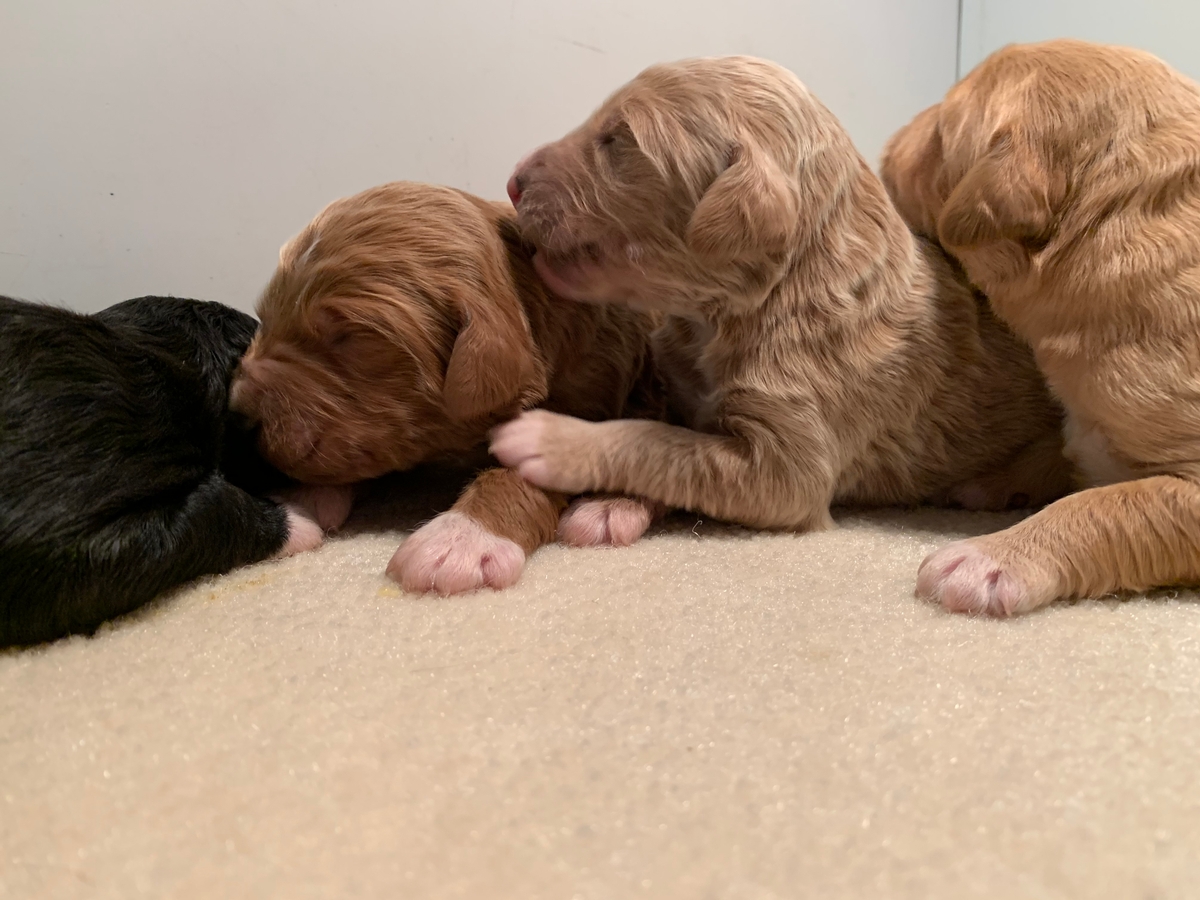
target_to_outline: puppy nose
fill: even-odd
[[[544,148],[539,148],[523,156],[517,163],[507,184],[508,195],[514,207],[518,205],[528,185],[530,170],[536,167],[541,156]]]
[[[523,192],[523,187],[522,179],[518,171],[514,173],[507,182],[507,193],[514,207],[519,205]]]

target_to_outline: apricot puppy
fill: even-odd
[[[588,418],[663,414],[665,406],[648,347],[654,317],[619,309],[604,310],[552,299],[533,271],[530,248],[519,237],[512,208],[447,188],[402,182],[374,188],[331,204],[281,250],[279,266],[257,305],[262,325],[235,375],[231,404],[259,423],[261,452],[281,470],[315,484],[351,484],[435,460],[484,461],[488,428],[524,408],[540,405]],[[554,538],[568,497],[533,487],[506,468],[482,470],[454,505],[403,541],[387,571],[408,590],[451,593],[515,583],[530,552]],[[659,505],[629,498],[587,498],[567,511],[561,522],[562,538],[575,544],[630,543],[663,511]]]
[[[1068,489],[1068,469],[1061,456],[1060,415],[1027,349],[998,321],[936,246],[913,236],[838,122],[791,73],[767,61],[735,56],[653,66],[615,93],[581,127],[521,161],[508,185],[524,234],[538,247],[534,262],[546,283],[561,297],[662,311],[669,317],[655,336],[656,359],[690,428],[649,421],[586,422],[542,411],[528,413],[494,432],[492,452],[535,483],[552,490],[632,493],[750,526],[805,530],[830,527],[832,503],[879,504],[955,501],[982,509],[1041,503]]]
[[[955,255],[1001,317],[1032,345],[1038,364],[1066,408],[1066,451],[1092,489],[1066,497],[1004,532],[949,545],[925,560],[918,576],[918,593],[952,609],[1009,615],[1057,600],[1200,581],[1200,209],[1200,87],[1148,53],[1065,40],[1005,48],[993,54],[891,140],[883,156],[883,179],[909,223]]]

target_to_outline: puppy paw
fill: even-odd
[[[627,546],[639,539],[653,522],[665,514],[666,508],[662,504],[640,498],[612,496],[582,498],[575,501],[560,517],[558,535],[562,542],[575,547]]]
[[[351,512],[354,496],[354,490],[352,486],[314,485],[300,485],[282,491],[275,499],[279,502],[303,511],[306,516],[314,521],[324,530],[334,530],[343,525]]]
[[[956,486],[949,493],[950,504],[972,511],[1002,511],[1027,507],[1031,503],[1028,493],[1016,493],[1002,486],[994,485],[982,480],[962,483]]]
[[[416,593],[435,592],[444,595],[456,594],[485,588],[501,589],[513,585],[518,580],[525,562],[525,554],[520,545],[491,533],[469,516],[451,510],[440,515],[408,537],[394,554],[387,567],[387,575],[408,591]]]
[[[947,545],[926,558],[919,567],[916,591],[917,597],[939,603],[950,611],[1005,617],[1032,610],[1057,599],[1057,587],[1055,579],[1019,557],[1002,559],[1006,555],[991,551],[983,541],[977,539],[960,541]]]
[[[579,493],[597,487],[588,483],[578,464],[588,453],[588,434],[596,425],[572,417],[533,409],[492,430],[490,452],[505,466],[516,469],[523,478],[542,488],[570,493]]]
[[[1033,443],[1007,464],[998,469],[961,483],[950,490],[948,496],[950,504],[973,510],[999,511],[1024,508],[1040,508],[1073,490],[1075,477],[1072,465],[1064,458],[1060,439],[1054,436]]]
[[[288,537],[282,549],[277,553],[277,557],[285,557],[316,549],[323,543],[324,535],[321,526],[308,517],[307,513],[299,508],[285,503],[284,508],[287,516],[288,532]]]

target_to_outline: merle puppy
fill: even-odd
[[[132,299],[90,316],[0,296],[0,646],[35,643],[95,629],[102,621],[140,606],[161,593],[202,575],[224,573],[238,566],[319,546],[323,527],[336,527],[350,511],[348,490],[295,487],[258,457],[253,439],[227,411],[230,375],[258,327],[254,318],[217,303],[162,297]]]

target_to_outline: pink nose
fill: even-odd
[[[522,188],[521,179],[515,171],[507,183],[507,192],[511,202],[515,206],[519,205],[523,193]]]

